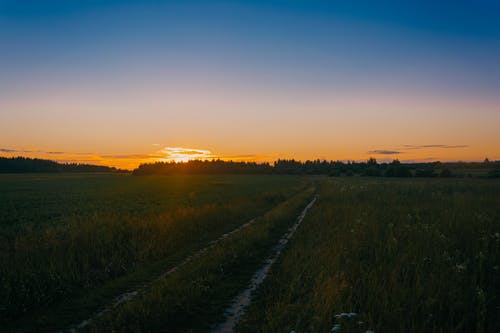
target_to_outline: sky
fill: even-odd
[[[372,156],[381,161],[397,159],[404,161],[475,161],[500,159],[500,3],[496,1],[209,1],[114,1],[100,0],[22,1],[0,0],[0,156],[30,156],[62,161],[108,165],[131,169],[144,162],[214,158],[251,161],[273,161],[279,158],[343,160],[364,160]]]

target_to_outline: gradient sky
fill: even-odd
[[[41,157],[62,161],[77,161],[131,168],[142,162],[155,160],[218,157],[237,160],[274,160],[278,158],[360,160],[373,156],[380,160],[429,161],[500,159],[500,3],[496,1],[85,1],[72,0],[48,1],[0,0],[0,155]]]

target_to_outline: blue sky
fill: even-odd
[[[210,71],[230,70],[263,73],[277,71],[276,75],[282,75],[308,79],[308,74],[320,84],[335,83],[335,74],[361,79],[356,82],[379,78],[382,74],[403,81],[406,75],[416,75],[416,83],[441,84],[451,90],[495,93],[499,85],[497,60],[500,52],[500,6],[494,2],[474,1],[403,1],[255,1],[243,2],[177,1],[0,1],[1,70],[15,78],[22,78],[25,73],[46,75],[50,72],[96,72],[120,70],[121,66],[139,70],[166,67],[189,70]]]
[[[374,144],[369,139],[352,147],[356,152],[390,149],[389,145],[415,144],[419,145],[442,144],[475,146],[490,154],[497,154],[485,142],[497,139],[490,124],[498,119],[498,93],[500,89],[500,3],[492,1],[160,1],[0,1],[0,100],[0,114],[6,135],[0,139],[11,148],[38,144],[54,150],[63,141],[71,143],[62,127],[75,126],[69,119],[74,119],[95,135],[91,138],[84,136],[73,142],[75,149],[97,149],[99,141],[105,151],[139,150],[149,142],[170,142],[174,145],[194,145],[231,154],[239,147],[220,147],[232,133],[215,124],[201,136],[191,139],[185,133],[169,128],[169,134],[162,133],[155,123],[176,121],[183,128],[192,123],[196,132],[217,119],[231,118],[242,132],[249,122],[253,131],[271,115],[271,119],[287,116],[292,120],[280,128],[288,138],[303,123],[311,130],[324,131],[323,123],[336,119],[344,119],[350,125],[385,108],[395,113],[394,122],[381,121],[378,125],[380,132],[405,126],[404,119],[415,118],[414,136],[385,138]],[[138,117],[139,108],[142,117],[155,119],[148,134],[136,131],[135,142],[123,147],[106,145],[109,130],[121,140],[135,128],[121,119],[115,129],[97,123],[102,115],[106,123],[121,116]],[[326,152],[323,146],[306,154],[307,146],[279,144],[264,154],[335,157],[334,150]],[[444,137],[432,136],[428,139],[438,142],[424,142],[416,133],[423,126],[420,117],[437,114]],[[40,128],[39,133],[27,139],[16,136],[11,129],[14,125]],[[246,153],[260,153],[263,143],[258,141],[252,149],[251,139],[242,139],[241,149]],[[216,95],[205,109],[202,104],[182,108],[186,99],[202,100]],[[296,99],[311,104],[311,118],[304,113],[304,108],[294,110]],[[473,126],[462,142],[456,142],[465,126],[457,126],[472,120]],[[260,132],[269,142],[273,137],[273,128],[264,123]],[[378,102],[374,107],[354,105],[364,99]],[[475,137],[483,124],[486,132],[483,144]],[[449,125],[445,120],[457,116],[457,123]],[[340,140],[334,135],[316,140]],[[478,117],[484,119],[484,124],[475,122]],[[238,107],[238,102],[252,107]],[[141,119],[140,126],[149,125]]]

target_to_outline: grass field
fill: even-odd
[[[224,319],[224,311],[248,284],[253,274],[269,256],[274,246],[295,222],[298,215],[314,195],[320,195],[256,294],[237,328],[237,332],[366,332],[500,332],[500,181],[475,179],[399,179],[350,177],[342,178],[270,176],[143,176],[91,174],[83,175],[0,175],[0,331],[49,332],[70,327],[88,318],[94,319],[80,331],[99,332],[207,332]],[[131,300],[96,317],[95,313],[105,308],[118,295],[134,290],[139,292]]]
[[[378,332],[500,332],[500,183],[472,180],[396,180],[359,178],[355,179],[337,179],[325,182],[321,188],[318,202],[304,222],[282,259],[258,293],[246,317],[239,327],[239,332],[328,332],[332,329],[343,332],[364,332],[369,329]],[[349,317],[347,313],[358,314]]]
[[[85,317],[118,293],[153,277],[210,241],[269,210],[304,187],[304,180],[297,177],[247,176],[167,176],[135,177],[122,175],[3,175],[0,179],[1,242],[0,249],[0,316],[3,326],[9,326],[13,330],[51,330]]]
[[[129,303],[100,321],[89,330],[93,332],[102,332],[108,330],[123,332],[141,332],[162,331],[175,332],[206,331],[223,318],[224,310],[231,299],[241,290],[245,288],[253,273],[261,264],[282,234],[293,224],[295,218],[312,197],[313,189],[309,189],[294,196],[267,213],[255,224],[211,249],[203,256],[196,259],[189,265],[155,284],[148,293]]]

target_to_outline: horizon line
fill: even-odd
[[[242,160],[225,159],[220,157],[218,157],[203,159],[194,158],[186,161],[164,160],[158,160],[140,163],[134,168],[124,168],[109,164],[104,164],[88,163],[91,161],[85,160],[79,160],[51,159],[18,155],[16,156],[6,156],[0,155],[0,158],[13,159],[20,158],[49,161],[61,164],[73,164],[95,166],[102,166],[112,168],[123,171],[133,171],[142,165],[149,164],[163,163],[170,164],[187,164],[194,161],[203,162],[212,162],[217,161],[237,163],[254,163],[260,165],[265,164],[269,164],[271,165],[279,161],[293,161],[299,163],[313,162],[317,161],[331,163],[338,162],[347,164],[350,163],[366,163],[373,157],[369,157],[368,159],[324,159],[320,158],[312,159],[286,158],[279,158],[272,161]],[[485,163],[487,159],[489,163],[495,163],[500,162],[500,160],[486,158],[482,160],[442,160],[436,159],[419,161],[415,160],[385,159],[375,159],[377,164],[389,164],[395,161],[398,161],[403,164],[422,164],[443,163],[447,164],[460,163]]]

